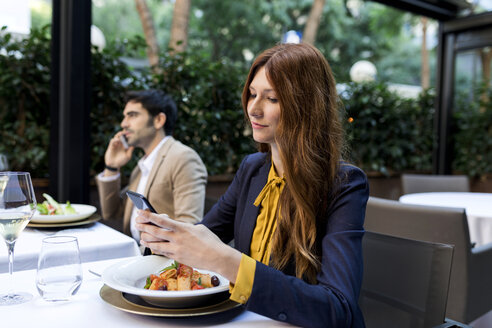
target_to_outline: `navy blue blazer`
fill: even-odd
[[[358,303],[362,279],[362,239],[364,232],[363,226],[369,190],[366,176],[359,168],[343,163],[340,170],[342,182],[336,195],[328,209],[322,224],[318,229],[317,238],[322,251],[321,258],[321,270],[317,276],[318,283],[313,285],[295,277],[295,263],[281,272],[257,261],[252,293],[246,305],[246,309],[270,318],[305,327],[364,327],[364,321]],[[271,164],[270,155],[265,153],[256,153],[245,157],[233,181],[226,192],[203,219],[202,223],[219,236],[223,242],[227,243],[234,239],[235,248],[249,256],[252,236],[259,210],[253,203],[266,183]]]

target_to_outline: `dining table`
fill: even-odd
[[[110,227],[99,222],[94,222],[90,224],[81,226],[73,226],[53,228],[39,227],[35,224],[27,227],[20,234],[16,242],[14,252],[14,272],[25,270],[34,269],[37,267],[38,258],[43,238],[51,236],[73,236],[77,238],[81,258],[81,262],[86,262],[117,258],[140,255],[141,251],[139,247],[134,239]],[[0,273],[8,272],[8,255],[7,248],[3,242],[0,245]]]
[[[466,212],[471,243],[478,247],[492,242],[492,193],[466,192],[427,192],[425,193],[415,193],[403,195],[399,199],[400,202],[410,204],[459,208],[464,208]]]
[[[129,261],[137,257],[127,257],[123,258],[86,262],[82,264],[83,270],[83,279],[80,289],[70,300],[54,302],[46,301],[39,295],[35,285],[36,270],[26,270],[14,273],[12,277],[8,277],[7,273],[0,274],[0,291],[5,291],[10,286],[15,286],[16,291],[30,292],[34,297],[26,303],[9,306],[0,306],[0,314],[2,327],[45,327],[49,328],[66,327],[74,328],[99,327],[116,327],[120,328],[139,327],[215,327],[290,327],[291,325],[262,316],[246,310],[239,305],[225,311],[210,314],[183,316],[160,316],[144,313],[138,310],[134,311],[125,310],[110,301],[103,299],[102,295],[107,288],[101,276],[108,267]]]

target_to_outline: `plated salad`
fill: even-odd
[[[49,195],[45,193],[42,194],[46,200],[42,203],[37,205],[38,212],[42,215],[58,215],[77,214],[76,210],[72,206],[68,200],[65,205],[61,205],[56,201]]]
[[[145,289],[154,290],[166,290],[170,291],[191,290],[196,290],[215,287],[219,285],[220,282],[217,276],[203,273],[201,273],[189,266],[174,261],[174,263],[160,271],[158,275],[151,274],[151,275],[147,277],[146,282]]]

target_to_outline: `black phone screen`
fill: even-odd
[[[138,209],[144,210],[148,209],[149,211],[153,213],[157,213],[150,203],[146,198],[146,197],[138,193],[131,191],[127,191],[126,193],[127,195]],[[146,247],[144,251],[143,256],[153,255],[152,254],[151,250],[147,247]]]
[[[148,209],[149,211],[153,213],[157,213],[148,200],[142,195],[138,193],[131,191],[127,191],[126,193],[127,195],[138,209],[144,210]]]

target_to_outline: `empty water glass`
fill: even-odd
[[[82,282],[82,269],[77,238],[69,236],[54,236],[43,238],[41,252],[39,256],[36,281],[37,288],[41,296],[48,301],[62,301],[69,300],[78,290]]]

